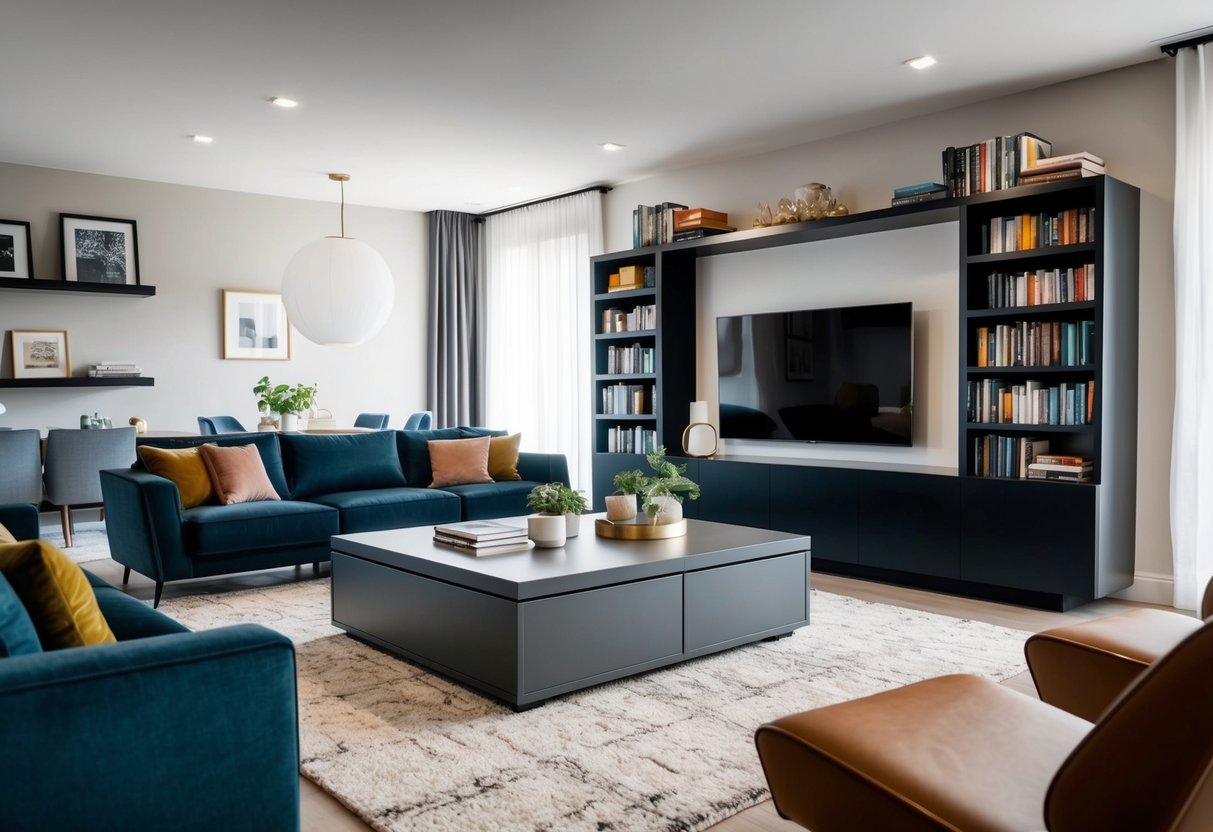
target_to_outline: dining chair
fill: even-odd
[[[236,433],[247,432],[246,428],[236,419],[230,416],[215,416],[209,417],[201,416],[197,418],[200,435],[212,435],[224,433]]]
[[[42,468],[39,430],[34,429],[0,431],[0,486],[0,503],[23,503],[38,504],[42,498]]]
[[[90,430],[52,429],[48,431],[44,467],[44,479],[48,501],[60,508],[65,547],[73,546],[71,507],[103,503],[99,474],[100,470],[130,467],[136,459],[134,426],[119,428]]]
[[[374,430],[384,430],[388,428],[389,424],[389,414],[383,413],[360,413],[356,418],[353,426],[357,428],[364,428]]]
[[[406,421],[403,429],[408,430],[427,430],[432,427],[433,413],[429,410],[412,413]]]

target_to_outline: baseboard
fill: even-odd
[[[1124,590],[1114,593],[1111,597],[1138,602],[1161,605],[1171,607],[1174,600],[1172,576],[1154,573],[1135,572],[1134,577],[1134,583]]]

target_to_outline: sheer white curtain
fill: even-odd
[[[526,451],[565,453],[573,487],[588,491],[591,484],[590,454],[592,429],[590,336],[590,257],[603,252],[601,194],[595,191],[566,197],[488,217],[486,221],[487,276],[486,289],[486,424],[522,433],[521,448]]]
[[[1172,453],[1171,494],[1171,522],[1174,565],[1174,606],[1184,609],[1196,609],[1204,586],[1213,574],[1213,44],[1178,50],[1176,61],[1177,112],[1174,229],[1176,324],[1176,393]]]

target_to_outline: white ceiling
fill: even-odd
[[[336,200],[326,171],[350,172],[347,199],[353,203],[424,211],[439,208],[476,212],[599,183],[619,183],[694,163],[761,152],[1160,57],[1155,42],[1213,23],[1209,0],[1019,0],[1009,3],[980,0],[762,0],[527,0],[412,2],[385,0],[4,0],[0,21],[0,161],[283,196]],[[900,63],[927,52],[940,64],[920,73]],[[274,95],[297,98],[301,106],[289,112],[266,103]],[[195,132],[215,137],[208,147],[188,140]],[[610,154],[597,147],[610,140],[627,148]]]

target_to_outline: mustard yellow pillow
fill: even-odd
[[[91,587],[83,571],[56,547],[44,540],[31,540],[0,545],[0,570],[20,599],[31,619],[44,649],[48,650],[113,642],[117,641],[101,612]]]
[[[490,438],[488,462],[487,466],[489,474],[494,481],[521,480],[517,467],[519,459],[519,449],[521,434],[517,433],[507,436],[495,436]]]
[[[0,544],[8,544],[17,542],[15,536],[2,524],[0,524]]]
[[[137,450],[141,461],[150,472],[170,480],[177,485],[182,508],[189,508],[216,501],[216,493],[207,468],[198,447],[178,448],[161,448],[142,444]]]

